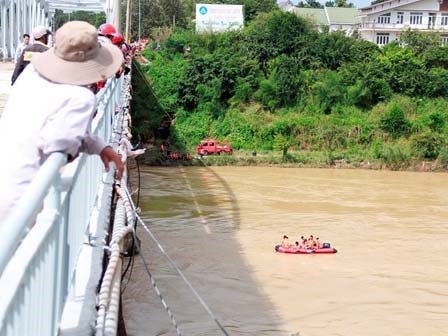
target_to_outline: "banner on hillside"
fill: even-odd
[[[244,27],[243,10],[243,5],[204,4],[196,4],[196,32],[219,32],[237,29]]]

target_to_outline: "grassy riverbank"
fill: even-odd
[[[352,159],[338,158],[336,154],[331,154],[327,152],[291,152],[284,156],[280,153],[273,151],[266,151],[258,153],[241,150],[235,152],[231,155],[213,155],[200,158],[196,155],[191,154],[191,160],[175,160],[169,159],[159,151],[157,146],[148,146],[148,149],[144,155],[139,158],[139,162],[145,165],[154,166],[273,166],[289,168],[324,168],[347,169],[370,169],[379,170],[384,169],[391,170],[412,171],[433,172],[448,171],[448,164],[444,163],[439,160],[429,161],[415,161],[398,159],[386,161],[377,159],[366,160],[359,157],[353,157]]]
[[[448,91],[448,46],[440,46],[440,36],[409,31],[401,33],[401,43],[393,43],[381,48],[367,41],[348,37],[340,32],[319,32],[307,21],[292,14],[274,11],[259,16],[241,31],[208,35],[201,35],[188,31],[176,32],[164,41],[145,50],[142,54],[150,61],[139,70],[149,91],[139,93],[139,85],[134,86],[133,112],[135,124],[143,141],[158,145],[165,140],[173,152],[192,153],[201,139],[211,137],[231,143],[236,153],[231,157],[208,157],[199,163],[219,165],[270,165],[320,167],[350,167],[425,170],[442,170],[448,163]],[[161,164],[173,164],[165,160],[159,160]]]

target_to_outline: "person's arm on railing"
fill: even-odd
[[[101,151],[100,156],[103,163],[106,171],[109,171],[109,166],[110,162],[114,162],[117,170],[116,177],[117,180],[121,180],[123,173],[124,167],[120,157],[119,156],[110,146],[107,146]]]
[[[44,158],[54,152],[63,152],[68,154],[70,161],[77,157],[80,152],[99,155],[104,164],[106,171],[108,171],[110,162],[114,162],[117,169],[117,178],[121,178],[123,170],[123,165],[118,154],[99,137],[91,134],[87,131],[90,127],[91,119],[96,105],[94,95],[89,91],[84,88],[80,87],[77,95],[72,97],[69,102],[65,106],[66,110],[62,109],[49,118],[41,130],[39,138],[39,146]]]

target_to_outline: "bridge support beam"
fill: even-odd
[[[49,26],[50,15],[45,9],[45,4],[43,1],[35,0],[0,0],[0,52],[2,60],[14,58],[15,51],[21,40],[22,35],[26,33],[30,34],[33,27],[39,25],[44,25]]]
[[[0,60],[14,59],[16,47],[21,43],[22,35],[26,33],[31,34],[32,28],[38,25],[50,27],[56,8],[66,12],[71,12],[81,10],[92,12],[106,12],[107,22],[113,23],[120,31],[120,0],[0,0]]]

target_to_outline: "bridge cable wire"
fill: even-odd
[[[144,73],[141,67],[138,63],[139,62],[135,62],[135,67],[137,70],[137,71],[143,80],[146,86],[150,91],[152,95],[155,99],[157,103],[161,108],[163,113],[169,118],[170,122],[173,121],[173,117],[167,112],[167,108],[161,103],[158,97],[155,93],[150,83]]]
[[[155,279],[151,273],[149,269],[148,265],[142,253],[142,249],[140,247],[139,249],[139,255],[140,255],[144,265],[146,271],[150,279],[151,283],[160,299],[164,308],[168,314],[172,323],[176,330],[176,332],[178,336],[182,336],[181,330],[180,329],[168,305],[164,299],[158,287],[157,286]]]
[[[183,336],[182,335],[181,331],[167,303],[163,297],[161,292],[157,286],[155,279],[151,273],[147,264],[144,258],[140,247],[136,244],[137,240],[135,229],[137,222],[135,215],[135,207],[133,203],[132,199],[126,187],[122,188],[119,183],[116,183],[115,188],[122,201],[126,210],[126,214],[127,220],[129,224],[134,222],[132,233],[132,246],[136,246],[141,257],[145,268],[151,282],[151,283],[160,299],[164,308],[168,314],[170,318],[172,324],[176,330],[176,334],[179,336]],[[125,191],[125,194],[122,192]],[[130,277],[128,281],[129,283]]]
[[[134,204],[127,188],[123,188],[132,207],[136,218],[165,257],[170,265],[179,275],[184,281],[209,315],[223,333],[224,335],[229,336],[229,334],[219,321],[205,302],[196,290],[171,258],[166,252],[162,246],[157,239],[145,224],[139,215],[137,210]]]

